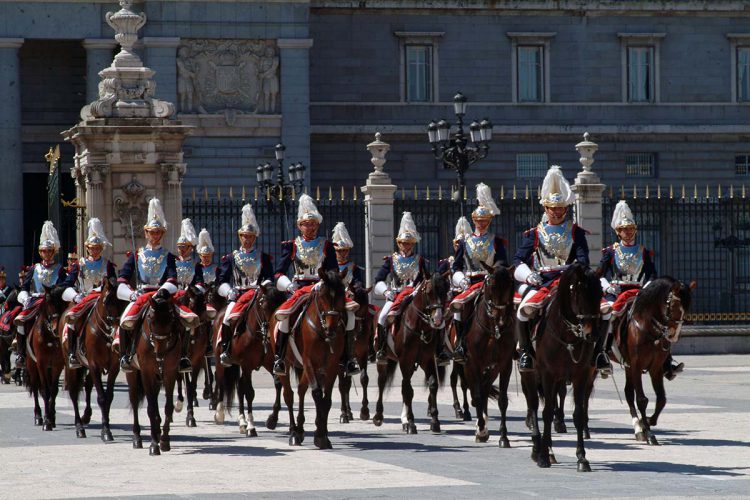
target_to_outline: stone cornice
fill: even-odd
[[[151,48],[175,48],[179,46],[181,39],[178,37],[144,37],[140,40],[144,47]]]
[[[118,43],[112,38],[107,39],[84,39],[82,43],[83,47],[87,50],[107,49],[111,50],[117,47]]]
[[[0,38],[0,48],[20,48],[24,42],[24,38]]]
[[[303,48],[310,49],[313,45],[313,39],[309,38],[278,38],[277,41],[277,46],[281,49],[286,49]]]

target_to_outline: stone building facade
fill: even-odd
[[[184,192],[255,186],[255,166],[273,158],[273,145],[284,142],[288,159],[308,164],[308,183],[321,186],[362,185],[370,169],[366,145],[378,129],[392,145],[387,169],[396,185],[449,186],[456,178],[432,158],[424,127],[431,119],[453,119],[450,103],[457,90],[471,101],[467,118],[489,118],[496,126],[489,156],[467,173],[469,186],[480,179],[493,185],[538,184],[547,165],[559,163],[572,178],[577,169],[574,145],[586,129],[596,137],[598,173],[606,185],[744,184],[750,172],[750,126],[746,115],[750,98],[750,16],[745,0],[616,1],[406,0],[331,0],[135,1],[132,7],[149,17],[137,49],[145,64],[154,70],[158,96],[177,105],[177,119],[196,128],[185,144]],[[3,177],[0,187],[0,261],[12,267],[29,258],[34,231],[43,218],[38,201],[44,189],[44,155],[49,145],[61,142],[60,133],[78,121],[80,109],[98,96],[99,71],[110,63],[116,46],[104,14],[117,9],[117,2],[93,0],[0,1],[0,153]],[[73,148],[63,143],[62,169],[70,169]]]

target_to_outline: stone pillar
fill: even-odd
[[[109,171],[109,167],[105,164],[91,165],[86,167],[84,172],[85,178],[85,202],[87,219],[94,217],[105,220],[107,216],[105,209],[104,183]]]
[[[580,155],[580,162],[583,168],[577,175],[572,189],[576,195],[575,210],[575,216],[577,224],[589,232],[587,238],[590,252],[589,256],[592,266],[597,265],[601,257],[601,250],[603,245],[602,228],[602,203],[602,195],[605,189],[599,178],[591,169],[598,146],[597,144],[589,140],[589,135],[587,131],[583,136],[584,140],[575,146]]]
[[[181,185],[186,168],[185,163],[161,164],[162,180],[162,189],[163,197],[162,202],[165,214],[168,224],[168,230],[165,236],[162,244],[173,252],[176,247],[176,241],[179,236],[182,217],[182,202]]]
[[[0,265],[4,265],[8,270],[8,282],[13,284],[17,271],[23,263],[23,194],[20,79],[18,50],[24,42],[24,38],[0,38],[0,139],[0,152],[2,156],[2,182],[0,182],[0,219],[2,226],[2,236],[0,240]]]
[[[174,103],[178,102],[177,91],[177,68],[176,63],[177,49],[180,43],[180,37],[143,37],[142,41],[144,48],[145,62],[155,73],[153,80],[157,83],[156,90],[160,98],[166,101]]]
[[[382,258],[393,252],[394,238],[394,195],[397,188],[392,183],[388,174],[383,171],[383,167],[386,162],[386,155],[390,148],[389,144],[381,141],[381,135],[378,131],[375,135],[375,141],[366,146],[372,155],[371,161],[375,168],[369,175],[366,184],[360,188],[365,195],[366,227],[366,276],[367,286],[374,286],[374,275],[382,264]]]
[[[104,68],[108,67],[112,61],[114,50],[117,46],[117,41],[111,39],[84,39],[83,46],[86,51],[86,63],[87,67],[86,74],[86,92],[87,102],[91,102],[98,99],[99,71]]]
[[[277,44],[280,51],[280,109],[282,117],[282,124],[281,141],[286,147],[286,156],[295,161],[300,161],[307,166],[309,173],[310,159],[309,66],[309,50],[312,46],[312,39],[278,39]],[[310,175],[306,175],[306,183],[310,183]]]

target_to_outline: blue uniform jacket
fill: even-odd
[[[612,245],[602,249],[602,258],[597,269],[597,274],[611,281],[612,279],[619,278],[615,263],[615,252]],[[656,278],[656,269],[653,261],[654,253],[644,247],[643,250],[643,267],[637,279],[645,283]]]
[[[231,253],[222,257],[220,264],[217,268],[216,275],[216,280],[218,287],[222,284],[227,283],[233,286],[235,285],[233,281],[234,273],[234,255]],[[271,256],[264,252],[260,252],[260,269],[258,277],[259,283],[261,283],[266,280],[274,280],[274,275]]]
[[[375,276],[375,283],[386,280],[389,275],[393,273],[395,278],[395,272],[393,268],[392,255],[388,255],[383,258],[383,264]],[[415,286],[420,283],[424,279],[426,267],[426,262],[423,256],[419,255],[418,258],[418,265],[419,271],[414,281]]]
[[[62,285],[66,287],[75,286],[75,280],[70,280],[69,276],[64,266],[60,265],[58,272],[58,275],[54,285]],[[21,287],[22,290],[30,293],[33,286],[34,268],[36,266],[31,266],[25,277],[24,281]],[[36,291],[40,293],[41,289]]]
[[[296,246],[294,240],[288,240],[281,243],[281,257],[274,273],[274,278],[277,279],[282,275],[287,275],[288,270],[293,263],[296,253]],[[338,272],[338,265],[333,245],[330,240],[326,240],[324,246],[324,257],[322,267],[325,271],[333,270]]]
[[[131,284],[131,286],[135,283],[136,261],[136,255],[130,254],[123,266],[120,270],[118,276],[118,282]],[[175,255],[168,251],[167,256],[167,263],[166,268],[159,282],[159,286],[161,286],[168,281],[173,284],[177,285],[176,261]]]
[[[513,258],[513,265],[517,266],[523,263],[527,265],[533,270],[533,255],[539,244],[537,232],[539,228],[535,227],[525,231],[523,239],[516,252]],[[590,265],[588,244],[586,238],[586,230],[573,223],[573,244],[569,255],[566,264],[571,264],[577,262],[586,266]],[[560,271],[541,273],[543,280],[542,286],[547,286],[559,276]]]
[[[495,234],[494,243],[494,256],[493,265],[499,263],[502,265],[507,267],[508,261],[505,241]],[[463,239],[459,239],[452,266],[452,271],[454,272],[458,271],[465,272],[465,255],[466,251],[465,246],[465,242]]]
[[[78,279],[80,272],[80,265],[76,262],[68,274],[64,284],[67,286],[75,287],[78,283]],[[107,270],[106,277],[117,277],[116,270],[114,265],[111,261],[107,261]]]

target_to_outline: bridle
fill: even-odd
[[[487,291],[491,288],[489,285],[491,278],[488,274],[487,276],[485,276],[483,285],[480,293],[477,299],[484,303],[484,307],[485,315],[492,320],[492,328],[489,327],[482,323],[477,315],[476,322],[484,332],[492,335],[496,341],[502,337],[502,331],[500,328],[499,320],[501,320],[508,315],[512,308],[508,304],[498,305],[493,302],[487,295]],[[492,313],[496,311],[500,313],[496,318]]]
[[[343,323],[342,315],[340,311],[333,309],[326,310],[321,306],[320,289],[313,289],[311,304],[315,306],[315,314],[320,328],[316,325],[307,313],[305,313],[305,319],[312,331],[322,337],[330,345],[332,340],[336,337],[337,327]],[[330,317],[338,319],[331,328],[326,319]],[[330,346],[331,352],[334,346]]]
[[[659,320],[654,316],[651,320],[651,324],[657,335],[649,335],[655,346],[664,341],[668,344],[662,344],[662,348],[665,352],[669,350],[669,343],[675,343],[677,340],[684,321],[685,310],[682,304],[682,299],[671,289],[667,295],[664,309],[659,309],[663,316],[663,320]],[[679,313],[679,318],[675,319],[670,316],[676,302]],[[648,335],[650,330],[643,328],[636,319],[634,322],[637,328]],[[670,335],[670,330],[675,333]]]
[[[566,316],[566,312],[561,306],[560,311],[560,316],[565,326],[566,331],[571,332],[576,339],[572,342],[567,342],[564,340],[552,330],[550,336],[566,348],[573,363],[578,364],[584,356],[586,350],[582,348],[577,360],[574,351],[577,347],[587,344],[594,344],[596,341],[593,335],[587,335],[584,331],[584,327],[587,322],[594,322],[600,318],[600,314],[575,314],[575,319],[571,319]],[[568,287],[572,301],[577,297],[574,291],[574,285],[573,283]],[[548,311],[553,302],[552,300],[546,310]]]
[[[427,290],[427,284],[420,284],[413,298],[404,314],[404,325],[407,330],[411,332],[416,332],[416,325],[409,325],[407,310],[413,310],[419,321],[427,325],[427,330],[419,330],[420,338],[425,344],[429,344],[432,340],[434,331],[443,328],[444,321],[436,325],[433,321],[432,313],[437,310],[442,310],[443,306],[438,297],[436,302],[429,304],[421,309],[416,304],[418,297],[425,297],[429,298],[430,293]],[[426,333],[430,333],[429,337]]]

